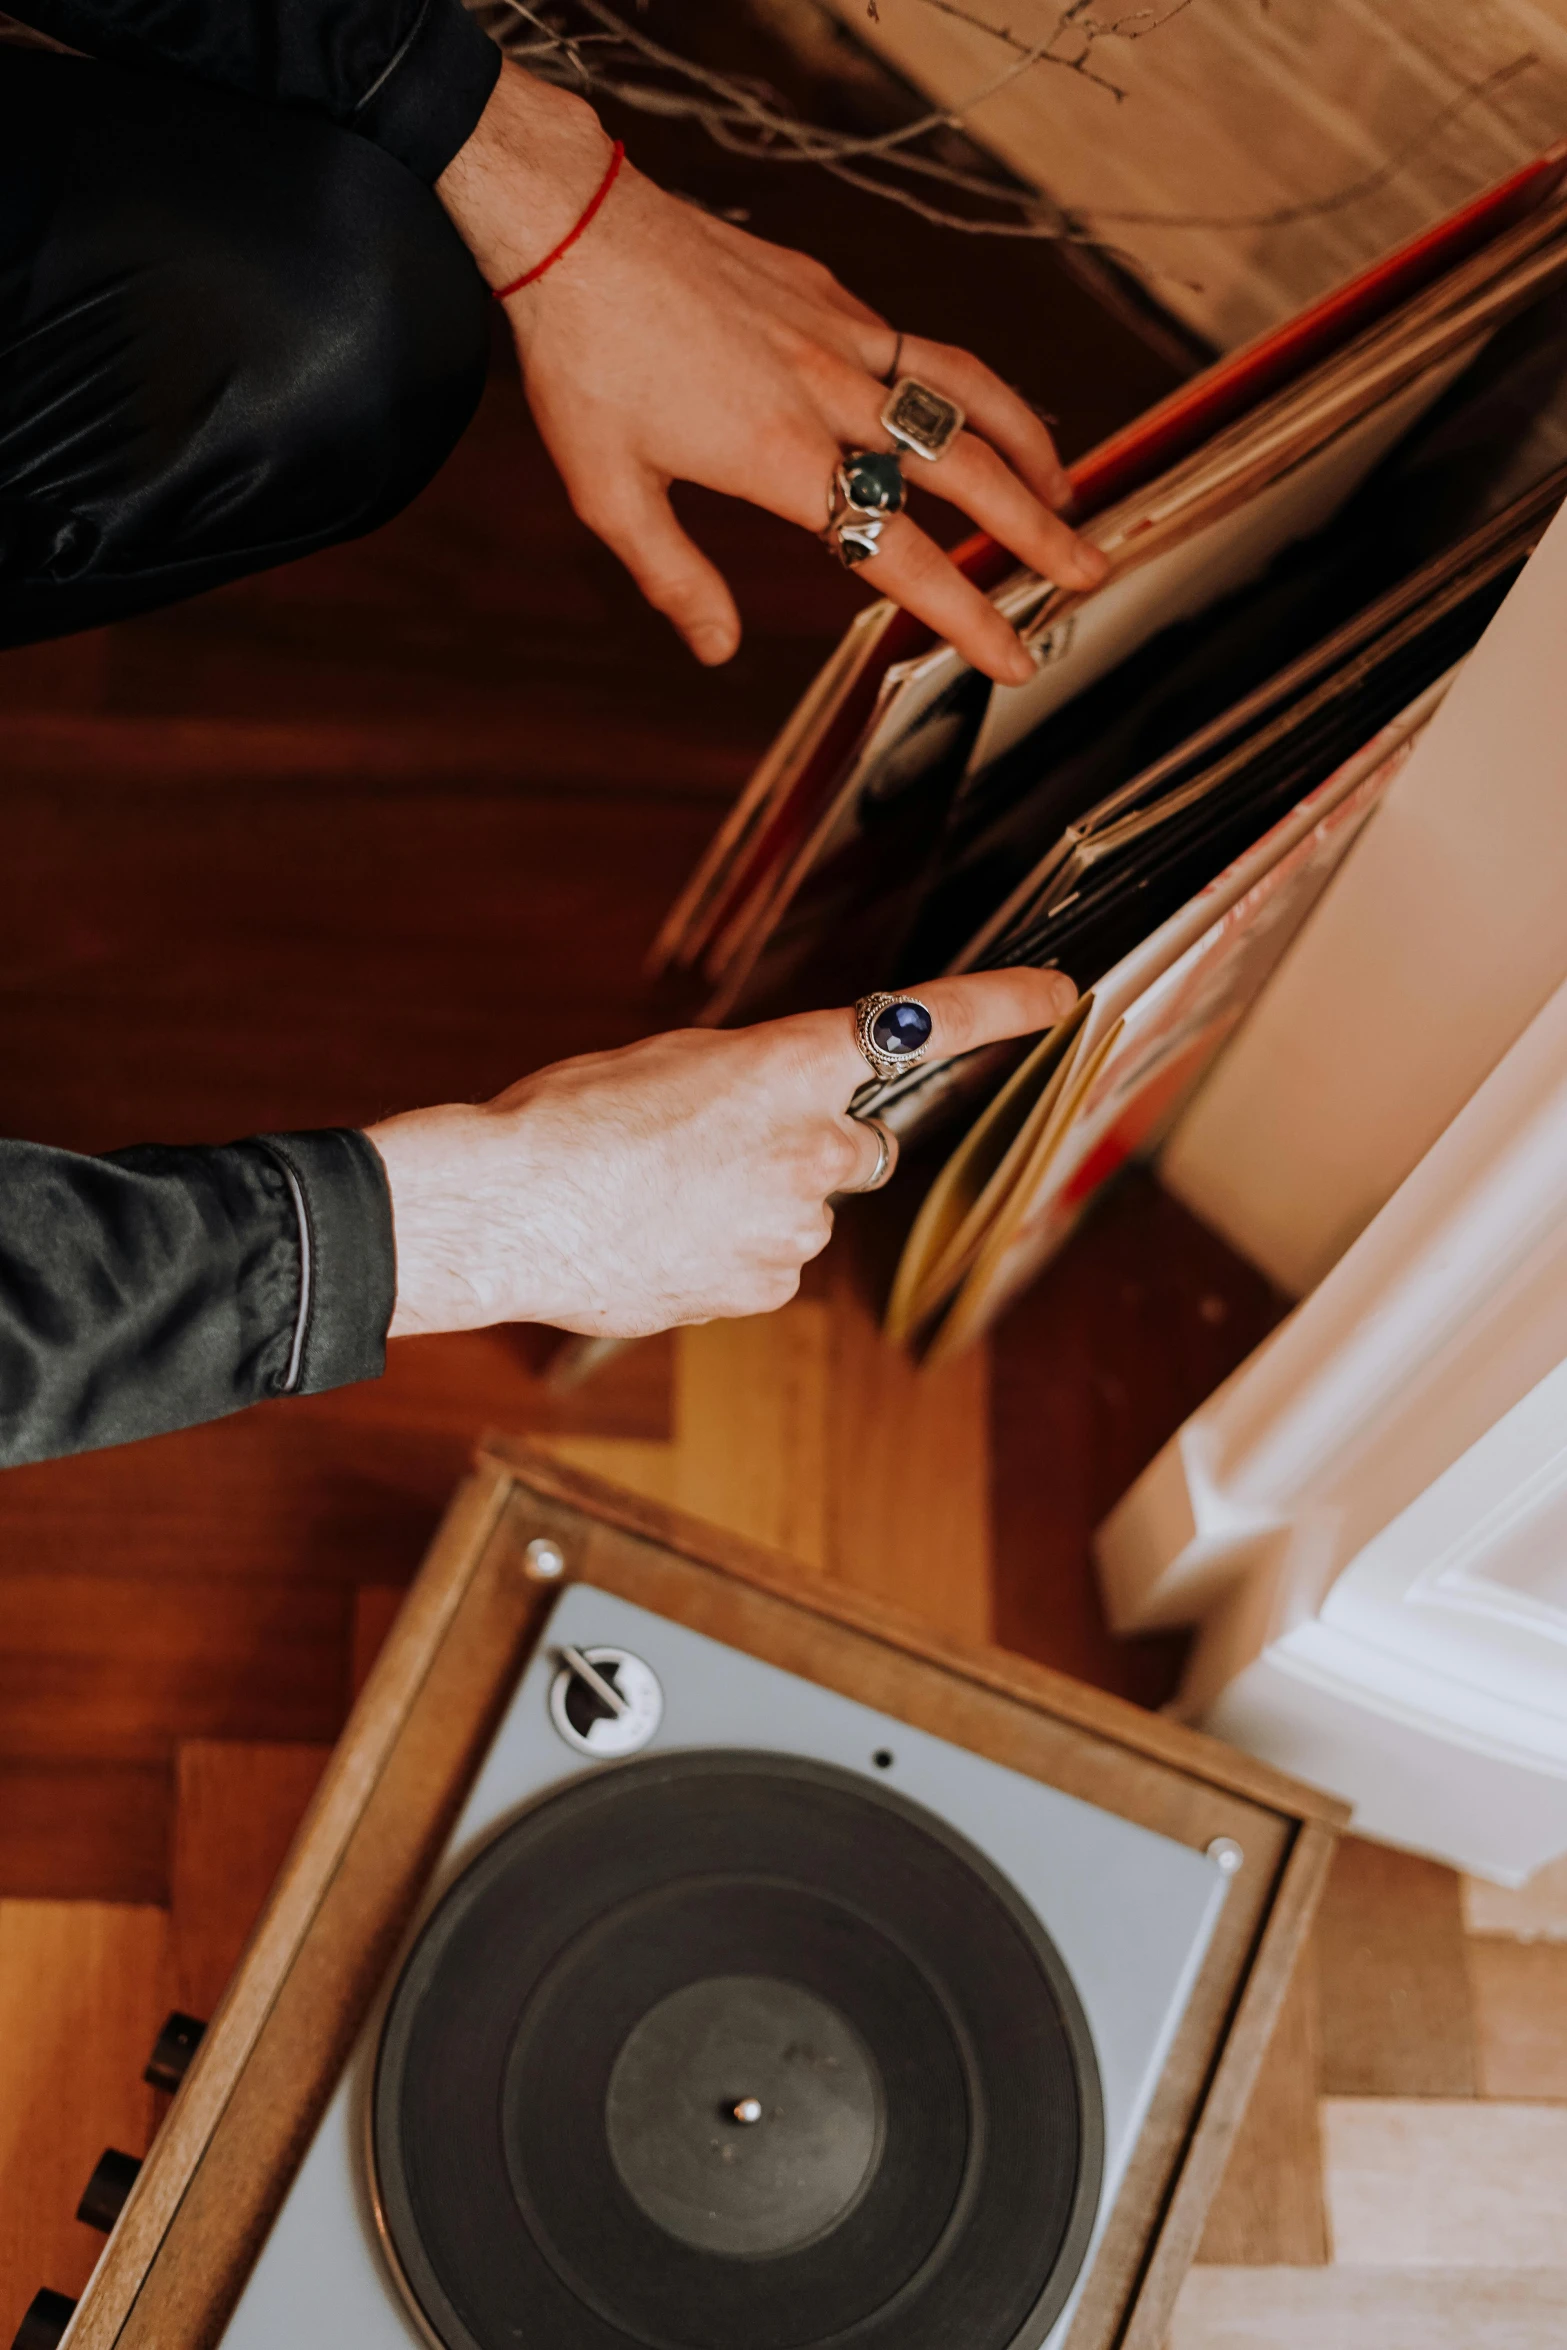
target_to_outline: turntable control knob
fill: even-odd
[[[175,2009],[165,2019],[143,2076],[148,2085],[171,2094],[178,2089],[205,2034],[206,2022]]]
[[[632,1653],[613,1646],[565,1647],[559,1653],[559,1667],[550,1690],[549,1709],[557,1733],[575,1750],[599,1760],[619,1759],[638,1751],[655,1735],[662,1717],[663,1693],[653,1669]]]
[[[29,2306],[13,2339],[11,2350],[56,2350],[76,2308],[75,2301],[62,2294],[46,2289],[38,2292]]]
[[[78,2220],[105,2233],[112,2232],[141,2168],[140,2158],[110,2147],[102,2154],[83,2195],[76,2214]]]

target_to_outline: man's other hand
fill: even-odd
[[[506,301],[533,414],[579,515],[613,550],[703,663],[725,661],[740,642],[740,621],[727,582],[676,521],[667,493],[673,480],[691,481],[754,502],[814,533],[827,527],[835,469],[846,449],[890,445],[879,418],[898,341],[892,328],[809,257],[763,242],[664,192],[626,164],[582,237],[544,276]],[[490,284],[502,287],[546,257],[579,220],[603,181],[611,147],[590,106],[507,63],[476,130],[436,186]],[[1025,563],[1060,585],[1085,590],[1103,579],[1106,562],[1059,518],[1071,489],[1047,429],[1025,402],[970,353],[907,336],[897,366],[961,405],[971,425],[938,461],[908,458],[905,475],[953,503]],[[996,681],[1018,685],[1033,675],[1032,660],[1009,625],[904,511],[884,522],[880,551],[860,567],[867,582],[917,615]]]

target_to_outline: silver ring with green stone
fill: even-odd
[[[858,450],[847,453],[836,469],[829,491],[829,521],[823,536],[847,567],[853,567],[879,552],[881,534],[886,519],[899,512],[905,503],[906,489],[897,453]]]
[[[925,1058],[933,1036],[933,1021],[927,1006],[911,995],[881,991],[860,998],[853,1008],[859,1048],[878,1078],[888,1081]]]

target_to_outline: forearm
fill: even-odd
[[[98,1448],[215,1418],[269,1396],[313,1392],[379,1371],[395,1281],[389,1204],[380,1160],[362,1135],[331,1131],[202,1148],[143,1147],[95,1159],[13,1140],[0,1143],[0,1460],[9,1464]]]

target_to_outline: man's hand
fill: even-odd
[[[398,1292],[391,1336],[529,1320],[596,1335],[631,1336],[690,1322],[771,1311],[794,1295],[802,1264],[820,1253],[832,1231],[831,1196],[867,1182],[879,1160],[876,1135],[844,1108],[868,1073],[848,1011],[809,1013],[740,1031],[685,1031],[551,1066],[481,1106],[455,1105],[405,1114],[369,1130],[389,1173],[397,1252]],[[1020,969],[940,980],[918,991],[933,1016],[932,1054],[943,1057],[1052,1026],[1070,1009],[1076,991],[1064,974]]]
[[[672,480],[687,480],[750,500],[816,533],[826,528],[834,470],[845,448],[888,446],[879,417],[896,339],[891,328],[811,259],[758,240],[661,191],[627,164],[585,235],[543,278],[506,303],[534,415],[580,517],[608,543],[704,663],[725,661],[739,644],[740,623],[727,583],[676,522],[667,494]],[[544,257],[576,223],[603,178],[610,146],[589,106],[507,64],[479,124],[436,188],[491,284],[505,284]],[[1098,585],[1105,562],[1058,518],[1070,488],[1046,428],[1023,401],[969,353],[908,336],[899,366],[960,403],[973,425],[937,463],[910,457],[905,474],[951,501],[1039,573],[1073,589]],[[866,581],[919,616],[994,679],[1015,685],[1033,675],[1031,660],[1008,625],[905,513],[886,523],[880,552],[861,567]]]

